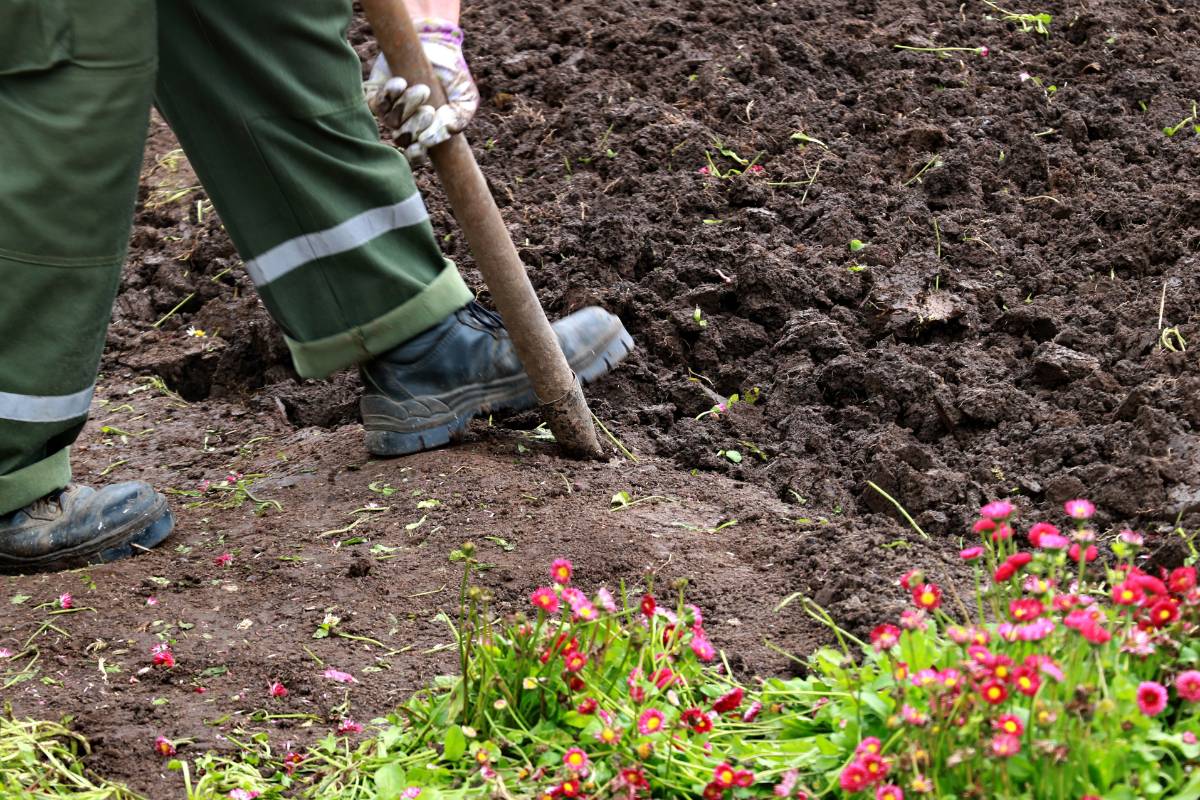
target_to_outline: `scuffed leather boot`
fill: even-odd
[[[174,519],[163,496],[144,482],[125,482],[98,489],[76,485],[54,492],[22,509],[0,516],[0,573],[27,573],[63,570],[118,560],[152,548],[166,538],[172,529]]]
[[[435,326],[365,365],[361,370],[366,390],[360,404],[368,451],[377,456],[398,456],[442,446],[462,433],[473,416],[499,410],[521,410],[533,407],[538,401],[499,315],[473,301]],[[552,325],[569,364],[583,384],[597,379],[624,358],[635,346],[619,318],[597,307],[588,307],[572,314]]]

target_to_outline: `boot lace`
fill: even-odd
[[[485,307],[476,301],[473,300],[462,310],[468,315],[486,331],[504,332],[505,328],[501,316],[496,312]]]
[[[29,505],[22,509],[30,518],[48,520],[58,517],[62,512],[61,498],[64,492],[70,487],[54,491],[34,501]]]

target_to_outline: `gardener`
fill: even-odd
[[[93,489],[72,484],[68,450],[86,419],[129,234],[151,101],[169,121],[206,188],[268,309],[283,330],[299,375],[319,377],[358,364],[366,387],[362,408],[370,453],[393,457],[445,444],[482,410],[530,407],[537,401],[499,318],[473,302],[473,293],[440,251],[404,157],[383,143],[364,98],[359,60],[343,37],[351,16],[351,0],[307,0],[289,3],[236,0],[6,0],[0,7],[0,373],[0,571],[29,572],[111,561],[154,546],[168,536],[174,521],[163,496],[139,481]],[[407,0],[450,103],[441,110],[425,106],[426,87],[406,87],[378,65],[367,88],[384,120],[399,127],[411,158],[467,125],[479,98],[462,55],[457,0]],[[587,308],[554,325],[570,364],[583,380],[598,377],[633,346],[618,319],[597,308]]]

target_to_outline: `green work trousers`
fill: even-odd
[[[154,102],[174,129],[237,248],[268,309],[283,330],[301,376],[320,377],[383,352],[435,324],[473,296],[454,267],[440,253],[404,157],[381,141],[362,94],[359,59],[343,37],[351,17],[351,0],[0,0],[0,514],[12,511],[70,482],[68,450],[86,419],[131,225],[150,106]]]

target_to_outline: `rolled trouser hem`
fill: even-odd
[[[461,277],[455,265],[448,260],[445,269],[421,292],[386,314],[345,332],[312,341],[301,342],[285,336],[297,372],[304,378],[323,378],[336,371],[366,361],[399,345],[435,325],[473,299],[474,294]]]
[[[71,480],[71,470],[69,456],[69,448],[63,448],[47,458],[0,477],[0,515],[6,514],[24,507],[53,491],[67,486]]]

